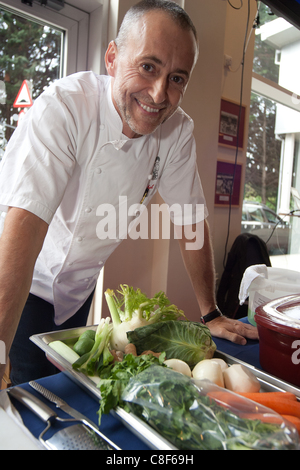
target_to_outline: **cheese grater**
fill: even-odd
[[[100,432],[98,429],[85,419],[61,419],[54,411],[33,395],[20,387],[9,388],[9,395],[16,399],[23,404],[40,418],[47,425],[43,432],[39,435],[39,441],[49,450],[98,450],[115,451],[122,450]],[[50,439],[45,440],[46,435],[55,421],[62,423],[75,423],[71,426],[69,426],[60,431],[56,432]]]

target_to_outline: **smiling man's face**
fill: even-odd
[[[110,43],[105,57],[107,70],[112,77],[112,96],[113,102],[123,122],[123,132],[127,137],[132,138],[153,133],[158,127],[172,115],[180,105],[189,81],[194,65],[197,52],[197,44],[192,31],[184,30],[173,21],[167,14],[158,11],[154,11],[144,15],[133,27],[124,47],[120,51],[114,42]]]

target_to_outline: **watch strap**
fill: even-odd
[[[201,318],[201,322],[204,324],[205,324],[219,317],[223,316],[219,308],[217,306],[216,309]]]

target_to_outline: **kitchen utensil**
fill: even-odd
[[[300,295],[294,295],[281,298],[270,302],[256,309],[255,320],[257,324],[260,340],[260,362],[264,370],[300,388],[299,357],[300,333]]]
[[[56,405],[56,407],[60,409],[73,418],[80,420],[84,420],[88,422],[92,427],[96,427],[96,425],[90,420],[82,414],[68,405],[66,402],[52,392],[43,387],[42,385],[34,381],[29,382],[29,384],[33,389],[39,393],[48,400]]]
[[[9,390],[9,395],[16,399],[23,404],[38,416],[47,425],[45,429],[39,436],[39,441],[49,450],[121,450],[116,445],[107,438],[93,425],[93,426],[85,419],[61,419],[54,411],[33,395],[19,387],[14,387]],[[56,420],[61,423],[78,423],[73,425],[55,433],[50,439],[45,440],[44,437]]]

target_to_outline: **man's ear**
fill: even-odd
[[[107,71],[110,76],[115,77],[117,57],[118,50],[117,52],[117,47],[114,41],[110,41],[108,48],[105,55],[105,62]]]

